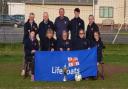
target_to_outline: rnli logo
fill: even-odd
[[[68,66],[71,67],[78,66],[79,64],[78,58],[76,57],[69,57],[68,60]]]
[[[48,28],[50,28],[50,25],[48,25]]]
[[[67,24],[67,21],[63,22],[66,24]]]
[[[81,23],[79,23],[79,26],[81,26]]]
[[[70,44],[68,43],[70,42],[66,41],[66,45]]]
[[[93,31],[93,28],[91,28],[91,31]]]

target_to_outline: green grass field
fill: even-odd
[[[106,65],[105,80],[90,80],[86,81],[84,80],[80,82],[77,82],[73,81],[61,83],[57,82],[31,82],[29,78],[27,79],[23,79],[20,75],[21,70],[22,66],[23,52],[22,45],[18,44],[0,44],[0,89],[128,89],[128,45],[106,45],[106,49],[104,51],[104,61]]]

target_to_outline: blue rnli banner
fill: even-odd
[[[64,52],[58,51],[51,52],[47,51],[42,51],[44,52],[39,51],[35,53],[35,78],[34,76],[35,81],[58,81],[63,81],[65,75],[65,71],[66,73],[66,75],[67,81],[74,80],[75,78],[75,74],[79,74],[78,73],[82,75],[82,79],[83,78],[91,76],[97,76],[97,48],[92,48],[92,49],[77,51],[62,51]],[[64,68],[66,68],[66,71],[65,70],[64,72]]]

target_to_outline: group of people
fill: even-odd
[[[101,40],[99,29],[97,25],[95,23],[94,17],[93,15],[89,15],[89,23],[87,27],[87,29],[85,32],[85,26],[84,19],[83,21],[80,17],[80,10],[79,8],[75,8],[74,11],[74,15],[75,15],[73,19],[69,20],[69,18],[64,15],[65,13],[65,12],[64,8],[60,8],[59,11],[59,16],[56,18],[54,23],[51,21],[50,21],[49,17],[48,12],[44,12],[43,15],[43,20],[38,26],[34,20],[35,16],[35,14],[30,12],[28,21],[25,23],[24,28],[24,35],[23,40],[25,56],[25,60],[24,64],[25,64],[29,61],[33,61],[33,64],[31,72],[31,79],[34,80],[34,53],[39,50],[44,51],[64,51],[79,50],[88,49],[97,46],[98,50],[97,51],[98,62],[101,63],[102,63],[102,50],[104,47],[103,43]],[[25,73],[25,67],[22,71],[22,75],[26,74]],[[38,35],[40,40],[37,40],[37,35]],[[70,33],[72,34],[69,34]]]

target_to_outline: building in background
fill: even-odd
[[[81,9],[81,13],[80,17],[84,20],[87,25],[88,21],[88,16],[94,12],[95,17],[96,21],[96,23],[100,24],[105,23],[109,25],[110,24],[119,24],[128,23],[128,0],[94,0],[95,1],[95,5],[93,4],[93,0],[21,0],[23,1],[19,0],[20,1],[14,0],[9,0],[8,7],[9,8],[8,11],[10,15],[19,14],[25,14],[26,20],[30,12],[34,12],[36,14],[36,18],[35,18],[38,24],[41,20],[42,22],[42,16],[43,12],[47,11],[51,20],[54,21],[57,16],[58,16],[58,12],[59,8],[64,8],[65,10],[65,15],[69,17],[71,20],[74,16],[74,8],[79,8]]]
[[[91,13],[92,15],[92,0],[60,0],[62,1],[58,0],[28,0],[27,2],[26,0],[25,11],[25,17],[28,17],[29,13],[32,12],[36,13],[36,19],[37,23],[38,23],[42,21],[43,12],[47,11],[49,14],[50,19],[54,22],[55,19],[58,15],[59,17],[59,8],[64,8],[65,10],[65,16],[68,16],[70,20],[71,19],[74,17],[74,9],[76,8],[80,8],[81,12],[80,16],[85,22],[86,25],[88,21],[88,17]]]
[[[27,21],[28,17],[28,16],[30,12],[34,12],[36,15],[35,19],[37,23],[41,23],[39,22],[42,21],[43,17],[43,12],[46,11],[49,13],[49,17],[54,23],[55,18],[59,15],[59,8],[64,8],[66,12],[65,11],[65,15],[69,17],[71,20],[74,16],[74,8],[79,8],[81,9],[81,13],[80,17],[85,21],[85,25],[87,28],[88,20],[88,16],[94,12],[95,19],[96,23],[98,23],[103,41],[107,43],[114,43],[112,42],[121,43],[128,43],[128,37],[127,33],[128,29],[128,0],[0,0],[0,17],[2,13],[3,14],[6,14],[13,15],[16,17],[21,15],[18,14],[24,14]],[[1,42],[22,42],[23,30],[14,30],[11,28],[12,29],[7,28],[7,33],[3,30],[0,36]],[[117,37],[117,39],[115,42],[115,37]],[[1,29],[3,27],[1,26],[0,26]],[[119,36],[116,35],[119,33]],[[94,1],[95,3],[92,2]],[[7,4],[8,1],[8,6]],[[11,32],[13,31],[14,33]],[[1,19],[0,21],[2,21]],[[22,27],[21,29],[23,29]],[[17,31],[17,33],[15,32]]]
[[[6,3],[8,4],[8,14],[11,15],[25,15],[25,3],[21,3],[11,2]]]
[[[98,0],[97,4],[95,6],[95,18],[97,22],[97,23],[101,23],[105,20],[108,19],[113,20],[115,24],[119,24],[120,22],[120,24],[124,23],[124,16],[125,12],[124,14],[125,11],[124,10],[125,6],[124,1],[126,0]],[[128,3],[128,0],[127,1]]]

